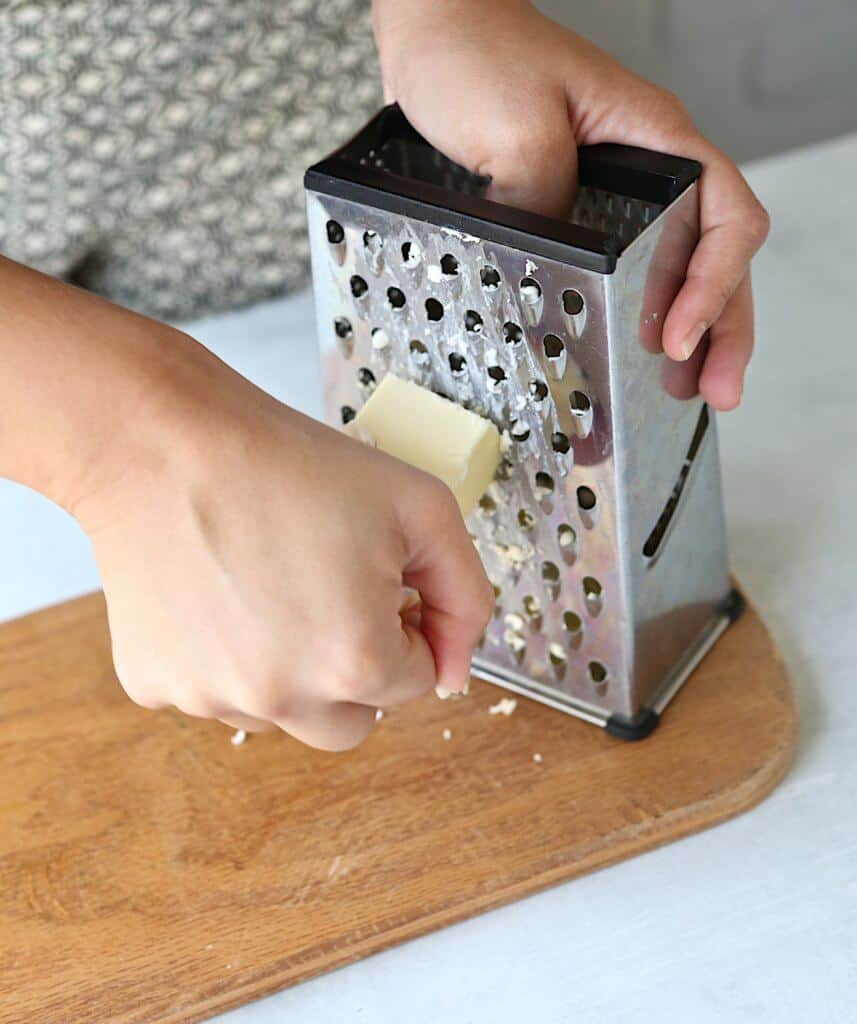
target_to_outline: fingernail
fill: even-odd
[[[707,329],[706,323],[699,323],[687,336],[680,346],[681,358],[686,361],[694,352]]]

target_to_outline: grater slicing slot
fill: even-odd
[[[692,466],[706,433],[709,422],[708,405],[704,404],[700,413],[691,442],[673,489],[654,527],[643,546],[643,555],[652,564],[660,551],[666,538],[684,492]]]

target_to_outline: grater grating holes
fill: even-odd
[[[574,529],[569,524],[560,524],[557,529],[557,540],[563,560],[569,564],[573,564],[577,557],[579,548],[578,538]]]
[[[580,390],[573,390],[569,396],[569,405],[572,416],[572,422],[576,435],[580,438],[586,438],[591,431],[593,422],[593,413],[591,400],[587,394]]]
[[[430,322],[435,323],[440,322],[444,316],[444,308],[440,301],[435,298],[428,298],[425,303],[425,308],[427,317]]]
[[[329,243],[333,245],[339,245],[344,241],[345,233],[341,224],[337,221],[331,219],[326,222],[326,233]]]
[[[478,508],[481,515],[485,518],[490,518],[497,514],[497,506],[495,500],[488,494],[483,494],[478,503]]]
[[[608,672],[606,667],[600,661],[592,660],[587,664],[587,670],[589,677],[595,688],[596,692],[599,696],[604,696],[608,688]]]
[[[521,299],[527,306],[536,306],[542,297],[542,289],[538,282],[533,277],[527,276],[521,279],[520,286]]]
[[[440,260],[440,269],[444,277],[449,278],[457,276],[459,272],[459,266],[458,261],[451,253],[445,253]]]
[[[489,387],[495,392],[500,390],[507,380],[506,374],[502,367],[498,365],[488,367],[487,373],[489,380]]]
[[[507,321],[503,326],[503,335],[505,343],[513,348],[521,345],[523,340],[523,332],[521,327],[512,321]]]
[[[523,661],[526,651],[526,639],[520,634],[508,628],[503,635],[504,642],[512,652],[519,663]]]
[[[465,312],[465,330],[471,334],[481,334],[484,327],[484,322],[482,316],[474,310],[470,309]]]
[[[334,327],[337,338],[344,339],[350,337],[353,333],[353,329],[350,321],[345,317],[336,317],[334,323]]]
[[[522,633],[525,627],[525,623],[523,618],[518,612],[510,612],[504,618],[504,623],[508,629],[518,633]]]
[[[406,297],[403,291],[396,286],[392,286],[387,289],[387,296],[389,304],[394,311],[402,310],[406,304]]]
[[[571,337],[577,339],[581,337],[587,318],[585,302],[581,293],[575,289],[567,289],[562,292],[561,301],[565,323]]]
[[[582,642],[583,634],[583,624],[582,620],[578,614],[570,610],[564,612],[562,619],[563,628],[567,636],[567,641],[570,647],[575,649],[579,648]]]
[[[488,293],[494,293],[500,288],[500,276],[498,271],[491,265],[483,267],[480,271],[480,280],[483,290]]]
[[[543,296],[540,284],[532,276],[524,276],[519,283],[519,291],[520,299],[524,307],[528,322],[533,326],[540,319],[543,307]]]
[[[530,430],[525,421],[518,419],[514,419],[509,427],[509,435],[513,441],[520,443],[526,442],[530,436]]]
[[[535,485],[534,492],[537,500],[541,501],[547,499],[554,493],[555,485],[553,477],[549,474],[543,471],[538,471],[535,475]]]
[[[534,596],[529,594],[524,596],[522,603],[524,612],[532,630],[536,632],[540,631],[542,623],[542,609],[540,601]]]
[[[380,274],[383,269],[383,240],[376,231],[366,230],[363,234],[362,239],[368,265],[375,274]]]
[[[360,367],[357,372],[358,385],[365,398],[367,397],[374,391],[377,382],[374,373],[367,367]]]
[[[566,434],[559,432],[554,432],[551,437],[551,443],[553,451],[563,455],[568,453],[570,449],[570,441]]]
[[[561,645],[555,642],[548,644],[548,659],[554,671],[554,673],[560,680],[565,674],[567,663],[566,654]]]
[[[600,512],[596,495],[592,488],[582,485],[577,488],[577,496],[578,508],[581,520],[583,524],[586,528],[591,528],[595,526]]]
[[[587,576],[582,579],[582,584],[584,595],[584,602],[587,609],[592,616],[596,617],[600,614],[603,604],[603,589],[601,583],[595,578],[591,576]]]
[[[355,419],[356,411],[351,406],[343,405],[340,411],[341,421],[343,425],[346,425]]]
[[[582,485],[577,488],[577,498],[579,508],[583,511],[590,511],[594,510],[597,504],[597,499],[593,490],[586,485]]]
[[[409,352],[412,361],[421,371],[430,366],[431,362],[431,357],[429,352],[425,345],[418,339],[412,339],[409,344]]]
[[[550,391],[544,381],[537,379],[532,379],[528,385],[528,391],[533,404],[540,405],[546,400]]]
[[[577,316],[584,310],[584,303],[583,296],[576,289],[565,289],[562,294],[562,303],[565,313],[571,316]]]
[[[531,511],[521,508],[517,514],[517,520],[520,528],[526,532],[531,532],[534,530],[536,523],[536,519]]]
[[[352,296],[355,300],[359,300],[365,297],[368,292],[368,285],[365,279],[359,275],[351,275],[350,282],[350,288]]]
[[[354,336],[352,324],[348,318],[340,316],[335,318],[334,323],[334,331],[337,341],[337,345],[344,358],[350,359],[353,353],[354,343]]]
[[[541,576],[546,591],[551,601],[556,601],[559,597],[561,586],[561,574],[558,566],[553,561],[543,561],[541,569]]]
[[[549,375],[556,380],[562,380],[565,374],[568,356],[565,344],[561,338],[555,334],[549,333],[543,337],[543,350],[546,364]]]
[[[403,243],[401,247],[402,260],[405,267],[409,270],[415,269],[420,265],[422,258],[422,250],[418,243],[412,240]]]

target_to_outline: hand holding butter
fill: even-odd
[[[471,655],[492,612],[493,594],[452,492],[435,477],[381,451],[392,444],[384,428],[384,395],[395,397],[402,382],[386,381],[361,418],[378,436],[378,448],[353,443],[334,429],[300,415],[254,387],[191,340],[180,338],[169,388],[165,383],[140,435],[139,473],[104,473],[105,484],[74,510],[91,540],[104,584],[117,676],[133,700],[151,709],[171,704],[191,715],[217,718],[238,729],[256,730],[272,724],[307,744],[335,751],[356,745],[375,727],[377,708],[387,708],[428,693],[436,686],[459,692],[468,683]],[[418,398],[462,420],[453,431],[414,405],[385,419],[418,446],[420,432],[435,442],[421,448],[420,463],[431,470],[433,448],[445,478],[464,503],[483,485],[471,478],[471,452],[481,451],[489,424],[469,424],[468,414],[430,394]],[[401,611],[403,586],[421,595],[419,608]]]
[[[450,488],[465,518],[494,478],[501,451],[501,436],[492,422],[413,383],[388,373],[352,422],[344,428],[346,433],[439,478]],[[415,589],[405,587],[400,612],[404,621],[421,626],[421,597]],[[435,689],[438,696],[445,699],[457,692],[439,684]]]

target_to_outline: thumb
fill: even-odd
[[[418,590],[421,598],[420,628],[434,656],[437,685],[454,692],[462,691],[469,679],[473,652],[492,614],[494,602],[493,591],[466,528],[457,504],[448,488],[432,477],[427,487],[411,489],[400,514],[405,533],[408,554],[403,573],[403,583]]]

